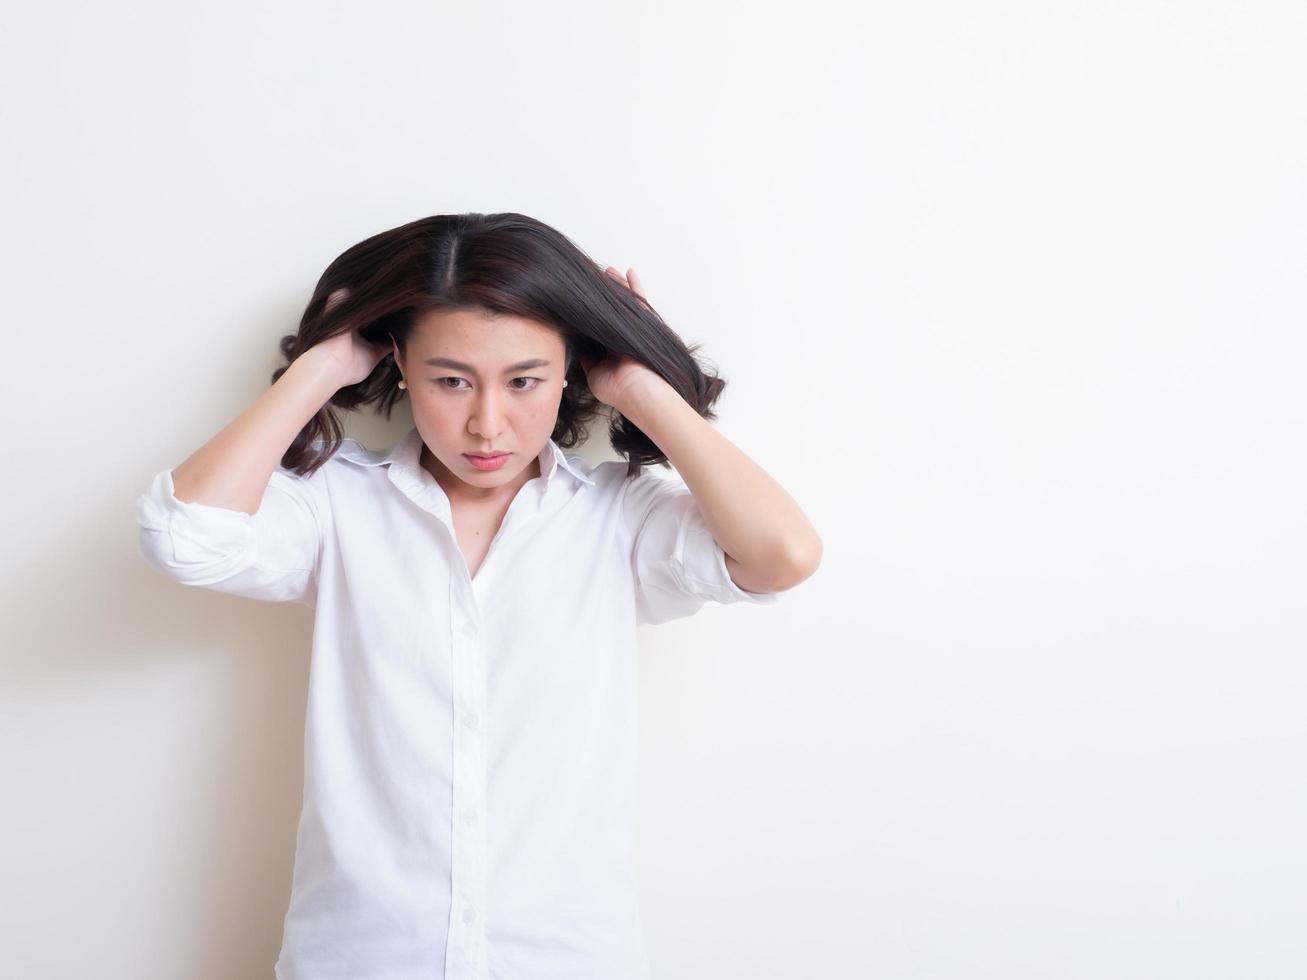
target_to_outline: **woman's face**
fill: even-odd
[[[532,320],[478,310],[435,311],[419,322],[408,340],[406,358],[394,347],[395,360],[406,382],[415,422],[426,448],[422,461],[451,498],[490,501],[512,493],[540,473],[536,460],[556,426],[566,368],[564,342],[556,330]],[[478,469],[465,453],[501,453],[510,454],[497,469]]]

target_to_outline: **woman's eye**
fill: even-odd
[[[513,379],[514,382],[521,381],[534,382],[527,386],[515,386],[513,390],[522,391],[529,391],[534,389],[542,379],[523,376]],[[457,387],[446,384],[446,382],[457,382],[465,380],[461,378],[453,376],[449,376],[435,379],[438,384],[450,390],[464,390]]]

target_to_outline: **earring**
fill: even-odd
[[[407,385],[405,380],[401,379],[396,386],[400,389],[406,389]]]
[[[569,382],[566,380],[564,380],[562,386],[562,387],[566,388]]]

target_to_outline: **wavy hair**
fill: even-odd
[[[274,384],[296,358],[326,339],[355,328],[369,342],[388,345],[392,335],[402,355],[417,323],[432,310],[477,309],[518,316],[550,326],[560,334],[565,347],[565,387],[552,437],[562,449],[582,443],[589,423],[605,409],[590,391],[580,357],[601,360],[613,353],[631,357],[660,375],[706,420],[716,419],[713,409],[727,382],[704,368],[694,354],[700,345],[687,346],[649,303],[610,276],[561,232],[524,214],[510,213],[435,215],[383,231],[350,247],[325,268],[295,333],[282,337],[279,349],[288,362],[272,374]],[[304,427],[283,456],[280,465],[302,476],[313,472],[338,450],[344,435],[335,409],[352,410],[370,403],[389,420],[395,402],[408,394],[396,385],[401,376],[392,352],[383,357],[365,381],[340,388]],[[638,475],[644,465],[669,465],[666,456],[637,426],[614,410],[608,424],[612,448],[627,460],[627,477]],[[349,291],[329,304],[328,299],[344,287]]]

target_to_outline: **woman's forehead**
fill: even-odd
[[[484,367],[492,371],[525,359],[561,357],[564,347],[563,339],[556,329],[546,324],[510,314],[492,314],[486,311],[460,310],[431,312],[417,322],[409,345],[413,352],[423,357],[436,356],[459,360],[478,368]]]

